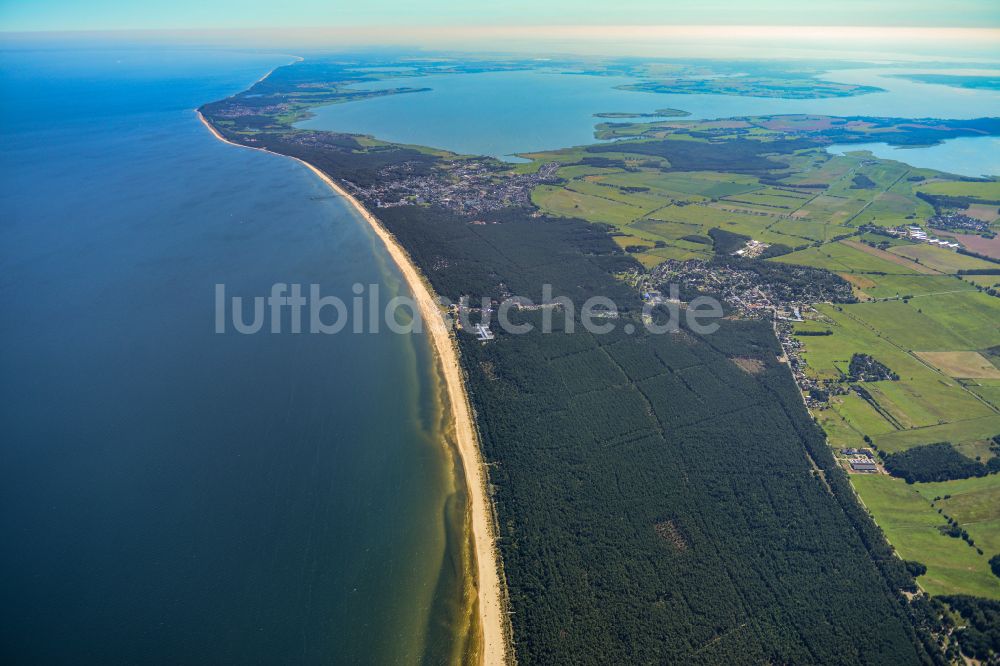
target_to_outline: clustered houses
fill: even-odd
[[[476,215],[509,207],[530,207],[530,192],[539,183],[556,181],[555,171],[560,167],[557,163],[545,164],[534,174],[511,174],[501,169],[496,161],[485,159],[469,159],[450,162],[445,168],[428,171],[420,165],[405,162],[384,167],[372,184],[363,186],[351,185],[353,192],[380,208],[385,208],[408,205],[438,205],[465,215]]]
[[[830,394],[842,394],[847,392],[839,382],[818,380],[806,374],[805,369],[807,364],[801,355],[804,347],[803,343],[793,336],[793,326],[785,321],[775,321],[775,332],[795,381],[803,395],[807,407],[811,409],[826,407]]]
[[[649,281],[652,285],[677,284],[683,294],[700,293],[709,294],[721,299],[741,318],[756,319],[774,317],[775,305],[770,298],[765,285],[760,285],[754,274],[706,261],[693,260],[684,262],[668,261],[655,268],[649,275]]]
[[[873,452],[869,449],[865,448],[845,448],[840,450],[841,455],[845,456],[846,460],[851,472],[855,473],[868,474],[879,473],[883,471],[880,467]]]
[[[256,106],[232,103],[213,111],[213,118],[230,119],[258,116],[277,115],[285,113],[291,109],[291,105],[286,103],[271,104]]]
[[[758,272],[724,261],[689,260],[685,261],[668,261],[646,274],[637,271],[624,276],[626,280],[638,288],[647,302],[655,304],[663,302],[668,285],[677,285],[682,300],[688,300],[698,293],[711,295],[723,301],[728,306],[729,316],[744,319],[773,319],[776,334],[795,380],[809,408],[826,406],[830,395],[846,393],[846,389],[837,381],[820,381],[805,374],[806,362],[802,357],[803,344],[793,336],[793,322],[802,321],[802,313],[811,310],[811,303],[833,300],[841,300],[850,296],[850,285],[843,285],[846,293],[808,280],[793,281],[782,279],[769,280]],[[795,272],[797,267],[788,267],[783,270]]]
[[[645,275],[637,274],[631,280],[643,293],[672,284],[678,285],[682,298],[699,293],[711,295],[723,301],[736,317],[747,319],[771,319],[801,321],[801,312],[813,302],[850,299],[850,285],[844,283],[837,292],[828,285],[813,281],[788,279],[799,267],[783,267],[780,277],[771,280],[744,264],[725,261],[690,260],[686,261],[669,260]]]
[[[960,230],[964,232],[981,233],[986,233],[990,232],[990,223],[961,213],[954,212],[934,216],[929,218],[928,222],[931,227],[944,230]]]

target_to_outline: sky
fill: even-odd
[[[566,25],[704,25],[958,27],[1000,28],[1000,0],[619,0],[596,3],[578,0],[321,0],[145,0],[0,0],[0,31],[163,30],[332,27],[506,26],[511,27]]]

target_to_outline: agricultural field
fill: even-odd
[[[995,264],[973,257],[960,254],[952,250],[933,246],[928,244],[921,244],[917,245],[900,245],[892,248],[887,251],[907,258],[942,273],[954,274],[961,270],[976,270],[997,268]]]
[[[844,417],[836,409],[816,410],[814,416],[828,438],[828,443],[833,449],[850,448],[860,448],[868,445],[863,439],[861,431],[857,426],[846,421]]]
[[[596,182],[621,188],[647,188],[653,193],[659,194],[669,199],[675,198],[696,201],[748,193],[764,188],[759,183],[757,178],[747,175],[718,172],[668,172],[644,170],[631,172],[621,171],[615,174],[603,175],[592,180]]]
[[[516,167],[519,172],[531,173],[548,161],[565,165],[557,170],[562,183],[536,186],[531,201],[546,213],[610,224],[633,237],[650,241],[663,241],[676,250],[664,252],[662,246],[639,251],[640,243],[628,243],[638,260],[648,267],[669,258],[688,258],[701,254],[698,249],[679,245],[676,241],[686,234],[704,235],[715,227],[800,251],[783,261],[852,272],[880,272],[902,274],[935,274],[939,271],[906,258],[859,244],[853,248],[873,258],[864,258],[834,246],[829,242],[857,235],[862,224],[895,225],[909,222],[916,215],[933,215],[933,207],[916,196],[911,174],[920,172],[900,163],[872,159],[866,156],[832,156],[820,151],[791,152],[782,156],[789,168],[779,182],[743,170],[748,165],[739,163],[740,151],[722,157],[711,152],[716,148],[700,149],[692,156],[675,148],[682,142],[705,147],[705,141],[687,135],[678,127],[720,131],[716,124],[675,121],[664,123],[634,123],[635,131],[650,130],[649,136],[670,137],[661,150],[642,143],[598,146],[600,158],[595,156],[593,146],[522,155],[534,162]],[[779,166],[752,155],[746,156],[761,168]],[[754,131],[765,138],[771,129],[766,123]],[[720,167],[729,162],[737,169],[729,172]],[[710,164],[719,164],[719,171],[699,167]],[[817,243],[827,243],[821,247],[807,247]],[[661,133],[649,127],[664,127]]]
[[[946,441],[951,442],[959,446],[989,438],[1000,432],[1000,415],[994,414],[986,416],[966,419],[924,428],[909,430],[901,430],[874,438],[878,446],[887,452],[896,452],[917,446]]]
[[[917,355],[945,374],[953,378],[978,379],[1000,379],[1000,369],[991,363],[988,358],[977,352],[971,351],[964,352],[918,352]]]
[[[906,259],[859,243],[850,243],[842,241],[816,247],[812,247],[779,257],[773,260],[784,263],[808,266],[838,272],[865,274],[874,273],[894,275],[912,275],[931,272]]]
[[[646,213],[644,209],[607,198],[590,195],[565,188],[544,185],[536,188],[532,194],[532,201],[540,208],[553,214],[568,217],[576,217],[620,227],[626,226]]]
[[[960,234],[952,232],[936,231],[939,236],[961,243],[966,249],[979,255],[1000,261],[1000,236],[994,235],[991,239],[985,236],[973,234]],[[995,223],[993,226],[993,233],[1000,231],[1000,224]],[[967,210],[965,214],[971,214]]]
[[[896,431],[896,426],[878,411],[871,404],[854,393],[850,393],[835,400],[832,411],[839,415],[843,420],[846,426],[852,429],[860,440],[866,435],[871,437]]]
[[[966,214],[979,220],[992,223],[1000,219],[1000,207],[992,204],[970,204],[966,209]]]
[[[935,502],[945,513],[955,519],[970,532],[979,547],[991,556],[1000,553],[1000,475],[991,475],[983,477],[944,482],[921,484],[913,484],[914,488],[927,499],[932,501],[938,497],[943,498]]]
[[[996,475],[974,479],[924,484],[908,484],[902,480],[882,475],[856,476],[851,479],[860,497],[901,557],[906,560],[919,561],[927,567],[927,573],[917,579],[920,585],[931,594],[968,594],[1000,600],[1000,580],[990,572],[988,560],[993,555],[1000,529],[1000,478]],[[984,544],[984,555],[979,555],[975,547],[969,546],[964,540],[945,535],[940,528],[946,527],[946,521],[938,509],[960,522],[978,544]],[[952,494],[951,499],[934,502],[934,498]]]
[[[882,300],[854,304],[817,306],[817,319],[797,325],[797,331],[831,330],[832,335],[800,337],[808,349],[803,356],[813,376],[835,380],[846,374],[852,353],[867,353],[899,374],[899,380],[864,383],[865,397],[855,392],[832,396],[828,408],[813,411],[833,447],[857,447],[865,438],[886,454],[947,440],[966,458],[985,460],[992,457],[991,438],[1000,433],[1000,370],[988,351],[1000,343],[1000,300],[976,291],[972,284],[953,275],[884,275],[859,271],[844,274],[862,297]],[[1000,551],[1000,475],[912,485],[887,475],[851,475],[851,482],[902,559],[920,561],[928,570],[917,581],[929,594],[968,594],[1000,599],[1000,580],[989,570],[988,559]],[[976,546],[943,533],[948,515],[969,534]],[[950,254],[961,259],[952,264],[936,263],[934,269],[956,271],[963,256]],[[926,261],[928,255],[913,253],[910,257]]]
[[[799,337],[806,345],[803,357],[808,365],[807,372],[816,378],[836,381],[847,374],[849,361],[853,353],[869,354],[898,374],[900,380],[869,383],[865,385],[871,401],[863,400],[855,393],[833,397],[828,411],[837,412],[839,427],[850,427],[860,436],[869,436],[882,449],[893,451],[946,439],[958,444],[979,440],[1000,433],[1000,417],[995,406],[974,390],[936,366],[918,352],[943,349],[960,350],[964,339],[926,314],[935,308],[962,313],[976,321],[966,310],[977,308],[961,302],[953,306],[950,302],[955,296],[992,298],[973,291],[937,296],[915,297],[908,303],[898,300],[842,305],[817,305],[817,320],[796,325],[796,331],[830,330],[832,335]],[[933,353],[930,358],[950,358]],[[954,365],[958,357],[950,357]],[[973,331],[976,323],[967,326]]]
[[[954,367],[961,358],[967,363],[976,360],[976,353],[1000,343],[1000,300],[976,291],[972,284],[953,275],[887,274],[872,270],[872,262],[883,261],[869,247],[854,243],[838,243],[779,257],[778,261],[811,264],[830,269],[841,268],[840,274],[851,282],[861,300],[890,299],[835,307],[818,306],[825,325],[834,322],[832,337],[805,337],[810,373],[819,378],[834,379],[845,372],[845,364],[854,351],[874,354],[903,376],[899,385],[870,391],[880,409],[863,409],[834,400],[832,405],[848,423],[864,422],[863,418],[881,418],[893,424],[897,432],[885,433],[883,428],[867,423],[872,432],[883,436],[884,445],[894,448],[927,443],[926,436],[947,433],[964,441],[980,435],[978,419],[995,415],[995,390],[990,386],[965,386],[956,379],[990,380],[993,372],[985,368],[985,356],[978,359],[979,372]],[[934,364],[933,359],[947,359],[951,355],[947,368]],[[968,421],[973,426],[967,431],[957,424]],[[797,262],[796,258],[808,256],[807,261]],[[962,351],[973,355],[953,356]],[[811,325],[801,324],[802,331]]]
[[[968,390],[979,397],[985,402],[991,405],[995,408],[1000,409],[1000,380],[975,380],[962,382]]]
[[[994,275],[962,275],[961,279],[971,284],[971,285],[985,288],[996,287],[1000,284],[1000,274],[996,274]]]
[[[941,180],[925,182],[919,185],[918,190],[929,194],[957,197],[966,197],[983,200],[1000,200],[1000,179],[995,179],[988,181],[969,181]]]
[[[932,295],[943,295],[965,291],[975,291],[975,285],[957,276],[945,275],[854,275],[845,273],[841,275],[855,286],[855,292],[861,300],[900,298],[911,298]]]
[[[997,343],[998,334],[997,323],[1000,319],[1000,301],[975,291],[961,291],[951,294],[922,296],[911,299],[860,303],[845,310],[852,316],[898,347],[913,351],[977,350],[987,348]]]

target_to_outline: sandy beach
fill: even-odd
[[[400,270],[421,310],[421,314],[440,365],[453,415],[458,449],[469,494],[473,545],[475,550],[479,616],[483,649],[481,663],[492,666],[509,663],[506,637],[502,590],[499,574],[493,517],[486,487],[486,474],[459,361],[456,343],[442,316],[433,291],[428,282],[396,239],[361,203],[321,170],[298,158],[282,155],[297,160],[312,171],[361,214],[384,244],[391,257]],[[235,143],[226,139],[198,112],[199,119],[217,139],[231,145],[276,154],[271,151]]]

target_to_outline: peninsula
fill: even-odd
[[[496,511],[496,546],[501,555],[495,606],[509,599],[494,632],[506,649],[494,651],[483,614],[484,658],[560,664],[587,653],[603,661],[675,663],[944,663],[941,651],[977,650],[978,638],[952,629],[952,612],[973,618],[999,590],[990,573],[990,530],[970,524],[957,503],[943,532],[925,535],[935,549],[919,551],[893,523],[893,501],[923,502],[891,494],[902,481],[887,474],[855,479],[876,444],[888,453],[952,438],[957,449],[990,456],[983,443],[1000,429],[1000,411],[991,387],[946,381],[941,373],[989,372],[983,360],[1000,341],[985,323],[998,317],[991,261],[930,244],[929,224],[973,232],[995,222],[995,180],[971,180],[860,154],[832,155],[827,146],[875,141],[925,146],[953,138],[1000,135],[1000,119],[924,119],[782,115],[599,124],[596,136],[614,141],[521,155],[522,164],[381,140],[372,136],[295,127],[317,105],[363,99],[374,91],[354,85],[392,76],[354,62],[317,60],[281,68],[248,91],[201,107],[204,117],[224,140],[294,157],[309,164],[354,198],[412,268],[413,285],[457,302],[485,302],[477,330],[442,331],[435,346],[465,391],[447,389],[452,402],[468,397],[480,437],[473,470],[463,461],[470,487],[486,483]],[[601,334],[579,330],[579,313],[546,336],[539,309],[512,307],[512,320],[536,327],[524,336],[489,328],[488,314],[515,295],[541,302],[547,289],[578,304],[597,294],[617,304],[616,328]],[[681,308],[703,294],[717,297],[729,315],[710,336],[685,327],[667,336],[644,329],[671,312],[662,293],[678,283]],[[885,465],[921,479],[944,447]],[[449,74],[531,66],[513,61],[462,63],[450,60]],[[989,474],[988,465],[959,465],[948,448],[946,474]],[[930,337],[935,315],[962,327],[957,335]],[[442,62],[407,60],[409,76],[440,71]],[[480,592],[485,594],[484,550],[479,530],[475,535]],[[963,577],[946,569],[957,547],[968,566]],[[904,317],[913,325],[876,334],[865,331]],[[979,492],[995,493],[997,476],[986,475]],[[890,417],[867,433],[851,429],[878,422],[882,411]],[[869,504],[879,526],[857,496],[883,498]],[[927,525],[945,520],[929,508]],[[805,365],[802,349],[819,355]],[[975,348],[984,356],[954,355]]]

